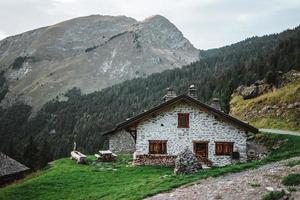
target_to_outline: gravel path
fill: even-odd
[[[192,185],[186,186],[181,187],[167,193],[162,193],[146,199],[157,200],[167,199],[186,200],[192,199],[207,200],[219,199],[226,200],[260,200],[264,194],[268,193],[268,190],[276,190],[287,189],[281,183],[282,178],[287,175],[291,173],[300,173],[300,164],[293,167],[286,166],[287,163],[292,160],[300,160],[300,157],[296,157],[294,158],[265,165],[257,169],[249,170],[238,173],[231,174],[224,176],[216,178],[210,178],[196,182]],[[297,192],[293,193],[293,198],[289,199],[300,199],[299,188]]]

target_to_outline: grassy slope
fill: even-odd
[[[282,115],[277,116],[275,111],[271,114],[262,114],[258,117],[250,118],[244,115],[246,113],[261,110],[263,107],[268,106],[281,105],[279,104],[285,103],[289,104],[291,103],[300,102],[300,77],[297,80],[276,91],[262,95],[252,99],[245,100],[240,96],[234,97],[231,101],[231,111],[232,115],[237,117],[248,121],[255,126],[261,128],[270,128],[288,130],[300,131],[300,122],[299,118],[300,116],[300,112],[295,109],[285,110]]]
[[[19,183],[14,184],[0,190],[0,200],[27,200],[38,199],[42,200],[55,199],[138,199],[177,187],[181,185],[189,183],[196,180],[218,176],[232,172],[238,172],[247,169],[254,168],[267,163],[300,155],[300,137],[296,136],[262,134],[256,136],[257,140],[271,146],[274,141],[289,139],[280,149],[275,151],[267,158],[261,161],[228,166],[220,168],[213,168],[208,170],[204,170],[192,175],[174,176],[172,168],[164,167],[142,166],[131,166],[127,164],[129,156],[119,156],[118,162],[113,164],[109,163],[102,163],[86,165],[78,165],[73,161],[67,158],[61,159],[54,162],[51,168],[41,171]]]

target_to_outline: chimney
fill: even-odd
[[[221,111],[220,101],[219,98],[213,98],[211,103],[211,107],[215,108],[216,109]]]
[[[193,84],[191,85],[190,86],[188,91],[188,95],[193,98],[197,99],[196,90],[195,84],[194,86]]]
[[[167,94],[163,97],[163,101],[165,102],[170,100],[175,97],[176,97],[176,95],[175,91],[171,88],[167,88]]]

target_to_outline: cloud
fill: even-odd
[[[232,0],[182,0],[178,1],[170,0],[108,0],[28,0],[0,0],[0,38],[48,25],[54,24],[67,19],[94,14],[113,15],[125,15],[140,20],[152,15],[157,14],[163,15],[176,25],[191,42],[198,48],[204,49],[218,47],[236,42],[255,35],[262,35],[275,32],[279,32],[285,29],[298,26],[300,21],[300,0],[254,0],[250,1]]]

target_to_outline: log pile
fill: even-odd
[[[87,162],[87,156],[83,154],[78,151],[72,151],[71,154],[71,159],[76,160],[77,164],[86,164]]]
[[[114,162],[116,159],[117,155],[113,153],[109,150],[105,150],[107,151],[99,151],[99,154],[95,154],[95,155],[97,159],[97,161],[104,162]]]

